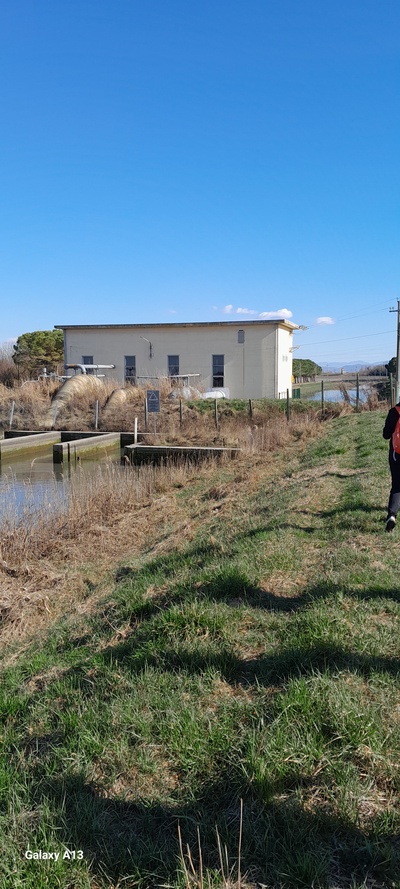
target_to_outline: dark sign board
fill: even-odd
[[[156,413],[160,412],[160,395],[159,390],[147,390],[146,396],[147,398],[147,409],[149,413]]]

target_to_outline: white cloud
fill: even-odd
[[[177,314],[177,311],[176,310],[170,309],[169,312],[169,314]]]
[[[246,315],[244,314],[250,315],[254,315],[258,314],[256,310],[252,310],[247,308],[243,308],[239,307],[236,311],[237,314],[241,314]]]
[[[226,314],[227,314],[231,313],[233,309],[233,305],[227,305],[223,308],[223,312]]]
[[[316,324],[321,325],[331,325],[335,323],[334,319],[329,316],[321,316],[316,319]]]
[[[260,313],[258,317],[265,319],[277,319],[275,318],[287,319],[291,318],[293,313],[285,307],[276,311],[264,312]]]
[[[218,307],[216,306],[212,306],[212,310],[214,311],[218,311]]]

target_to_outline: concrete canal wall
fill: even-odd
[[[0,441],[0,460],[12,457],[28,456],[41,450],[47,450],[52,447],[54,463],[60,464],[71,459],[78,459],[82,456],[89,457],[100,457],[113,451],[117,452],[121,447],[121,434],[117,432],[113,433],[70,431],[37,432],[21,431],[6,431],[4,439]],[[124,444],[128,441],[133,441],[133,435],[127,434],[124,438]]]
[[[10,457],[17,457],[28,455],[34,451],[45,450],[61,440],[61,432],[48,432],[46,433],[33,433],[23,434],[10,438],[6,437],[0,441],[0,461]]]
[[[210,457],[219,458],[225,455],[231,459],[241,452],[239,448],[158,445],[135,444],[135,433],[106,432],[62,432],[56,431],[44,433],[40,432],[23,432],[19,431],[14,433],[8,432],[5,439],[0,441],[0,459],[30,455],[39,450],[48,450],[52,445],[53,463],[58,464],[79,460],[83,457],[100,459],[106,455],[117,453],[123,448],[125,460],[132,464],[149,463],[158,463],[164,460],[180,460],[184,459],[195,461]]]
[[[103,433],[100,435],[90,435],[85,438],[80,437],[71,440],[58,443],[53,445],[53,462],[59,464],[73,460],[79,459],[83,456],[88,457],[101,457],[120,450],[120,433],[115,432],[113,433]]]
[[[124,446],[124,455],[134,465],[146,462],[160,462],[164,460],[185,459],[194,461],[203,459],[209,457],[221,457],[225,455],[232,459],[241,452],[239,448],[212,447],[180,446],[152,446],[143,444],[131,445]]]

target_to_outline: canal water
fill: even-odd
[[[324,398],[325,402],[329,401],[337,403],[338,402],[344,401],[344,396],[340,389],[324,389]],[[368,392],[360,387],[359,394],[360,402],[367,402]],[[314,401],[321,401],[321,392],[320,390],[307,398],[307,400]],[[356,401],[356,389],[348,389],[348,394],[352,403]]]
[[[69,484],[72,477],[78,472],[91,477],[95,477],[105,463],[110,464],[110,458],[101,460],[95,459],[54,465],[52,457],[52,449],[47,453],[27,459],[5,457],[0,463],[0,527],[6,521],[13,523],[23,516],[28,516],[43,511],[50,513],[60,512],[68,501]],[[120,460],[112,460],[113,464],[120,465]]]

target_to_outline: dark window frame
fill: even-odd
[[[82,358],[82,364],[87,365],[94,364],[94,356],[92,355],[83,355]],[[93,368],[85,370],[87,374],[89,374],[93,375],[94,374],[94,370]]]
[[[212,356],[212,388],[224,388],[224,354],[216,354]]]
[[[136,386],[136,355],[124,355],[124,376],[125,382],[129,382]],[[133,362],[128,365],[128,361]]]
[[[167,355],[168,372],[168,376],[172,377],[179,375],[179,355]]]

